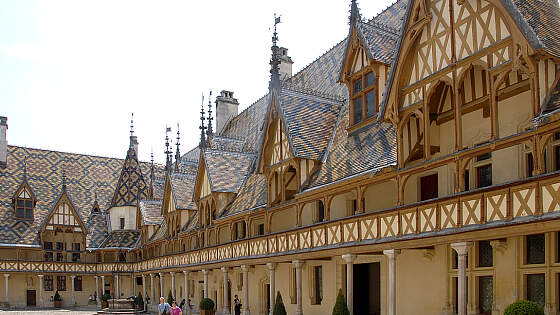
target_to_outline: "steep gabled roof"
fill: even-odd
[[[157,225],[161,224],[164,220],[164,218],[161,214],[162,200],[140,200],[139,205],[140,213],[143,225]]]
[[[139,200],[148,198],[148,188],[146,184],[141,170],[136,152],[133,148],[129,148],[126,159],[124,160],[119,180],[115,189],[111,204],[112,207],[119,206],[135,206]]]
[[[111,249],[119,249],[128,250],[136,248],[140,238],[140,232],[133,230],[120,230],[118,231],[113,231],[103,242],[100,247],[106,249],[110,248]]]
[[[176,209],[185,210],[196,210],[196,206],[193,200],[193,195],[196,178],[196,174],[171,173],[169,176],[171,189],[175,204]]]
[[[65,178],[63,178],[62,190],[59,195],[54,204],[49,211],[45,217],[40,225],[40,231],[44,230],[47,224],[49,224],[52,218],[53,218],[53,214],[58,208],[61,204],[68,204],[70,212],[72,215],[73,219],[81,228],[84,234],[88,234],[88,230],[86,227],[72,201],[66,187]],[[55,224],[61,224],[55,222]]]
[[[221,217],[227,216],[246,211],[248,211],[257,207],[266,206],[267,197],[266,180],[264,175],[255,173],[250,176],[245,183],[232,203],[225,209],[221,215]]]
[[[214,192],[228,192],[237,193],[244,182],[247,178],[255,160],[256,156],[255,154],[206,149],[203,152],[204,161],[210,184],[211,190]]]

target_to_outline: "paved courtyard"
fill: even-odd
[[[91,315],[96,314],[96,310],[90,309],[55,309],[49,308],[51,309],[31,309],[9,310],[0,310],[0,315],[59,315]],[[153,314],[158,314],[156,313],[149,312],[147,313],[143,313],[148,315]]]

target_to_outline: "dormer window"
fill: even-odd
[[[16,218],[21,219],[33,219],[34,200],[30,194],[27,189],[22,189],[16,198],[15,203],[15,214]]]
[[[375,73],[371,71],[364,71],[354,76],[352,83],[351,105],[352,111],[351,115],[352,119],[352,125],[355,125],[376,115],[378,108],[376,92],[375,88],[376,78]]]

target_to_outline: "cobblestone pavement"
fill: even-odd
[[[72,314],[73,315],[91,315],[96,313],[96,311],[88,310],[74,310],[56,309],[58,310],[50,309],[44,309],[42,310],[14,310],[6,311],[0,310],[0,314],[13,315],[68,315]]]

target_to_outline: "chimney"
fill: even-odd
[[[237,99],[233,98],[233,92],[224,90],[222,90],[219,96],[216,97],[216,130],[217,134],[220,134],[228,121],[233,117],[237,116],[238,112],[239,103]]]
[[[280,56],[281,62],[279,68],[280,78],[282,81],[288,79],[292,77],[292,67],[293,63],[292,59],[288,56],[288,49],[283,47],[279,47],[280,52]]]
[[[7,166],[7,131],[8,127],[7,122],[7,117],[0,116],[0,169],[5,169]]]

